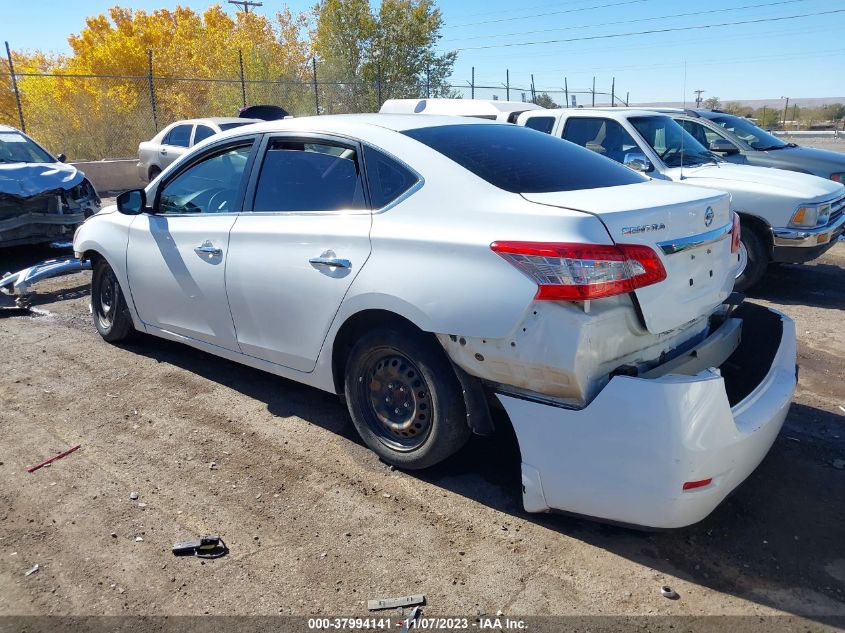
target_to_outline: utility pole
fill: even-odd
[[[534,76],[535,75],[531,74],[531,87],[532,103],[536,103],[536,93],[534,80]]]
[[[592,87],[591,93],[592,97],[592,106],[590,107],[595,107],[595,76],[593,76]]]
[[[611,99],[611,107],[616,107],[615,98],[615,78],[614,76],[612,80]]]
[[[238,5],[242,7],[245,13],[249,14],[250,7],[258,7],[263,6],[263,2],[258,2],[246,0],[227,0],[229,4]]]
[[[6,41],[5,44],[9,68],[11,78],[15,95],[17,108],[21,127],[21,131],[26,132],[25,124],[20,95],[15,74],[13,61],[8,41]]]
[[[565,77],[564,80],[564,84],[565,98],[566,102],[565,107],[568,108],[570,107],[569,99],[568,84],[567,77]]]
[[[474,65],[471,70],[471,98],[474,99],[475,97],[475,70]]]
[[[701,95],[706,90],[694,90],[694,91],[696,95],[696,108],[700,108],[702,100]]]
[[[782,96],[781,98],[786,100],[785,107],[784,106],[783,125],[783,129],[786,129],[786,119],[788,110],[789,102],[789,97],[784,97]]]
[[[509,73],[509,69],[506,69],[506,100],[510,102],[510,90]]]

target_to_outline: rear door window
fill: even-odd
[[[374,209],[381,208],[392,202],[418,182],[418,177],[408,169],[396,161],[381,152],[365,145],[364,154],[367,168],[369,187]]]
[[[163,144],[172,146],[183,147],[189,147],[193,125],[189,124],[180,124],[171,129],[164,138]]]
[[[479,124],[440,125],[407,130],[404,134],[430,147],[494,186],[513,193],[534,193],[577,190],[625,185],[643,182],[648,179],[631,170],[559,138],[520,126],[505,124]]]
[[[193,144],[195,145],[208,138],[214,135],[216,132],[214,129],[206,125],[198,124],[194,133],[194,139]]]
[[[278,212],[331,211],[366,208],[362,176],[359,166],[357,150],[352,147],[326,142],[306,142],[288,139],[270,139],[257,181],[253,207],[253,211]]]
[[[549,134],[551,133],[555,122],[555,117],[539,117],[531,117],[526,120],[525,127]]]
[[[577,144],[616,161],[620,163],[624,162],[625,155],[632,151],[639,151],[639,147],[629,133],[616,120],[600,118],[572,117],[566,121],[563,135],[564,139]]]

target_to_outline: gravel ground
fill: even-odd
[[[430,614],[628,614],[799,614],[815,627],[827,616],[845,616],[845,473],[837,460],[845,459],[845,385],[842,380],[845,351],[845,242],[811,265],[774,267],[752,299],[784,311],[798,322],[800,384],[785,427],[764,463],[735,494],[699,525],[671,532],[644,533],[556,515],[526,515],[521,508],[517,454],[511,436],[473,440],[459,455],[425,473],[391,471],[359,443],[343,406],[333,396],[149,336],[120,347],[101,342],[88,316],[88,272],[45,282],[35,302],[39,316],[0,317],[3,369],[0,391],[0,614],[329,614],[366,615],[366,598],[424,593]],[[171,544],[204,533],[222,534],[232,553],[214,561],[172,557]],[[49,252],[5,251],[2,270],[13,270]],[[25,468],[79,443],[82,449],[30,475]],[[667,583],[682,596],[668,601],[659,591]],[[25,572],[37,563],[41,570],[26,577]]]

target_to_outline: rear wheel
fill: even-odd
[[[345,394],[352,420],[364,442],[386,462],[407,469],[422,469],[442,461],[459,450],[470,436],[461,386],[444,352],[424,334],[405,327],[386,327],[363,335],[351,349],[346,365]]]
[[[734,287],[736,291],[744,292],[757,284],[762,278],[766,271],[770,260],[765,242],[757,229],[748,223],[741,223],[741,241],[738,256],[738,270],[743,271],[737,276]]]
[[[91,290],[91,303],[95,326],[103,339],[109,342],[117,342],[131,337],[135,332],[125,299],[117,279],[110,265],[105,260],[101,259],[95,263],[92,279]]]

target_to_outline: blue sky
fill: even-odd
[[[616,78],[617,94],[630,93],[632,101],[677,101],[694,99],[693,89],[705,89],[704,97],[716,95],[725,100],[795,97],[828,97],[845,95],[842,79],[845,66],[845,12],[764,22],[608,38],[602,36],[660,29],[672,29],[845,10],[845,3],[838,0],[714,0],[696,3],[673,0],[575,0],[553,2],[538,0],[439,0],[445,21],[440,49],[460,49],[452,81],[457,84],[468,83],[474,65],[476,84],[498,85],[505,83],[505,71],[509,68],[511,85],[529,86],[532,72],[538,89],[561,89],[566,76],[570,89],[588,89],[595,74],[597,90],[609,90],[612,78]],[[40,0],[36,2],[0,0],[3,18],[0,24],[0,39],[8,40],[13,49],[44,49],[67,53],[66,36],[83,28],[85,16],[106,11],[116,0]],[[266,1],[259,11],[270,16],[286,4],[295,12],[310,9],[314,0]],[[178,4],[171,0],[122,0],[121,5],[149,10]],[[184,0],[180,3],[201,10],[210,2]],[[504,89],[477,92],[477,96],[504,95]],[[578,41],[560,42],[572,38],[599,38]],[[698,15],[680,15],[707,11]]]

